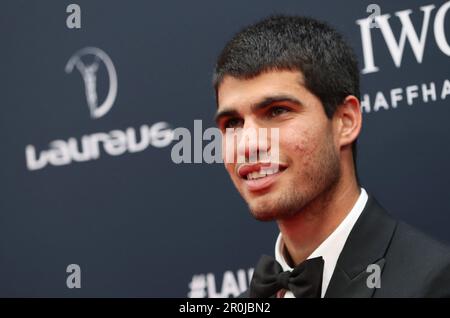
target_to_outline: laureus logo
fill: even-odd
[[[49,142],[47,148],[41,149],[32,144],[26,145],[25,150],[27,169],[31,171],[42,169],[48,165],[59,166],[67,165],[77,162],[85,162],[99,159],[103,155],[116,156],[143,151],[150,146],[161,148],[168,146],[173,140],[173,131],[167,122],[161,121],[150,125],[142,124],[140,128],[130,127],[123,129],[114,129],[108,132],[97,132],[84,134],[80,137],[72,137],[64,139],[57,139]],[[84,81],[85,91],[91,117],[95,119],[104,116],[113,106],[117,93],[117,76],[115,68],[109,56],[103,51],[94,47],[86,47],[76,52],[69,60],[65,68],[67,73],[71,73],[76,67]],[[103,68],[102,63],[105,67],[109,78],[109,86],[107,95],[104,101],[100,104],[97,92],[97,76]]]
[[[80,73],[84,82],[86,98],[90,112],[91,118],[95,119],[103,116],[110,110],[114,103],[117,93],[118,84],[117,79],[117,74],[113,63],[109,56],[102,50],[94,47],[87,47],[78,51],[69,59],[65,68],[66,73],[71,73],[75,66]],[[109,79],[109,86],[108,93],[104,101],[99,105],[97,90],[97,72],[101,63],[105,64]],[[94,61],[89,64],[87,62],[88,58],[85,56],[92,56]],[[85,57],[85,62],[81,59]]]

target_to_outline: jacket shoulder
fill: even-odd
[[[421,231],[403,222],[398,222],[396,229],[386,255],[386,265],[383,271],[382,280],[388,283],[385,290],[390,290],[389,285],[396,293],[396,297],[450,297],[450,249],[447,245],[432,238]],[[390,296],[388,292],[385,296]]]

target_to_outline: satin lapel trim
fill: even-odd
[[[372,264],[378,264],[382,270],[386,262],[385,256],[395,231],[398,222],[391,217],[387,213],[371,195],[368,201],[360,217],[356,223],[349,236],[340,255],[326,292],[325,297],[372,297],[376,289],[367,288],[367,279],[372,272],[367,272],[367,267]]]

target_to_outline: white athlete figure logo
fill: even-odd
[[[87,47],[76,52],[69,60],[65,68],[66,73],[71,73],[75,65],[84,80],[86,97],[90,112],[91,118],[100,118],[108,112],[114,103],[117,93],[117,74],[114,66],[108,55],[103,51],[97,48],[91,47]],[[97,72],[101,61],[103,62],[107,70],[109,78],[109,88],[107,96],[104,102],[100,105],[98,105],[97,87]],[[81,58],[86,55],[94,55],[94,62],[88,65],[81,60]]]

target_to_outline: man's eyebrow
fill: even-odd
[[[283,102],[287,102],[298,105],[298,106],[302,106],[302,102],[293,96],[284,94],[282,95],[276,95],[264,97],[262,100],[252,105],[251,106],[251,111],[254,112],[265,108],[275,103]],[[240,115],[235,109],[226,107],[226,108],[218,112],[214,118],[217,125],[219,120],[224,117],[231,117]]]
[[[214,115],[214,119],[217,125],[218,125],[219,122],[221,118],[225,117],[229,117],[238,116],[239,114],[236,110],[232,109],[224,109],[224,110],[217,112],[215,116]]]
[[[300,100],[299,100],[294,96],[282,94],[284,95],[279,95],[269,96],[262,99],[262,101],[258,102],[251,106],[251,111],[254,112],[265,108],[275,103],[286,102],[298,105],[298,106],[302,106],[302,104]]]

